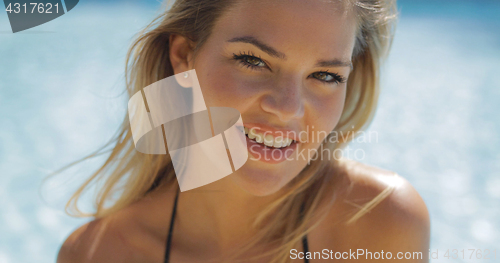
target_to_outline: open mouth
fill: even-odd
[[[289,146],[294,143],[298,143],[294,140],[283,136],[274,136],[271,134],[267,133],[263,133],[255,129],[250,129],[246,127],[244,127],[245,133],[246,136],[252,141],[265,147],[267,147],[273,149],[279,149],[289,147]]]

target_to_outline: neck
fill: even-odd
[[[184,192],[180,192],[179,195],[175,225],[176,236],[183,240],[194,249],[195,244],[199,244],[201,248],[210,251],[230,251],[248,241],[257,231],[253,229],[252,224],[257,215],[269,204],[279,197],[280,191],[271,195],[260,197],[246,192],[234,184],[234,182],[228,177],[227,177],[199,188]]]

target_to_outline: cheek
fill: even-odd
[[[312,116],[317,116],[316,118],[312,117],[313,122],[308,124],[315,126],[315,130],[324,131],[329,134],[335,127],[340,119],[342,115],[343,110],[345,101],[346,91],[345,84],[341,87],[337,87],[336,90],[327,96],[320,97],[316,97],[311,104],[312,111]]]
[[[255,83],[243,81],[233,73],[234,69],[230,67],[222,65],[214,65],[204,66],[202,64],[196,68],[200,84],[207,106],[214,107],[231,107],[240,110],[241,113],[243,108],[244,109],[252,102],[251,98],[255,97],[257,91]]]

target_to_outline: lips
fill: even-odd
[[[292,128],[279,127],[257,123],[247,123],[245,122],[244,126],[247,134],[252,129],[254,133],[259,134],[263,134],[264,136],[269,135],[273,136],[274,138],[281,137],[290,139],[296,142],[300,142],[299,133],[300,135],[300,130]]]
[[[257,142],[253,140],[246,136],[247,146],[249,152],[253,160],[261,161],[266,163],[275,164],[280,163],[288,159],[294,152],[298,146],[298,142],[293,142],[288,146],[279,148],[269,147],[263,144]]]
[[[259,143],[263,144],[268,147],[278,148],[287,147],[292,143],[295,142],[293,139],[283,136],[280,135],[276,136],[276,133],[274,133],[262,132],[262,130],[258,130],[254,128],[248,129],[250,128],[245,127],[244,129],[246,134],[249,139],[253,140],[257,143]]]

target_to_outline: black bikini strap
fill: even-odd
[[[308,244],[307,235],[304,235],[302,239],[302,243],[304,252],[304,261],[305,263],[309,263],[309,259],[307,258],[306,257],[306,253],[309,252]],[[300,218],[302,219],[305,215],[305,202],[303,202],[300,208]]]
[[[306,257],[306,253],[309,251],[308,246],[308,242],[306,234],[302,239],[303,248],[304,252],[304,261],[307,263],[309,263],[309,259],[307,258]]]
[[[165,254],[164,263],[168,263],[169,262],[170,252],[171,242],[173,231],[174,222],[176,213],[178,199],[179,193],[179,189],[177,189],[176,195],[172,212],[170,224],[169,231],[167,239],[166,250]]]
[[[164,263],[168,263],[169,262],[170,252],[171,242],[173,231],[174,222],[176,213],[178,199],[179,193],[179,188],[176,193],[176,195],[172,212],[169,230],[167,241]],[[307,235],[305,235],[302,239],[303,248],[304,252],[304,259],[305,263],[309,263],[309,261],[306,257],[306,253],[309,251],[308,244]],[[300,211],[300,215],[301,219],[304,216],[305,204],[304,202],[301,206]]]

